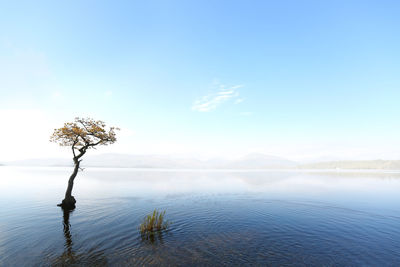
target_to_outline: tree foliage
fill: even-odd
[[[64,127],[56,129],[54,131],[50,138],[50,141],[57,143],[61,146],[71,146],[74,157],[74,160],[77,160],[85,154],[88,149],[94,148],[98,145],[106,145],[113,144],[116,140],[116,131],[120,129],[112,126],[107,130],[104,122],[100,120],[96,121],[90,118],[82,118],[76,117],[74,122],[68,122],[64,124]]]

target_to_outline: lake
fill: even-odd
[[[100,168],[88,168],[78,174],[73,193],[77,201],[77,208],[71,213],[64,213],[57,205],[63,198],[72,168],[56,167],[47,168],[35,167],[15,167],[1,166],[0,174],[0,266],[63,266],[67,265],[112,266],[152,265],[173,266],[236,266],[240,265],[277,266],[400,266],[400,172],[368,171],[252,171],[124,169]],[[138,229],[145,215],[151,213],[155,208],[166,211],[166,217],[171,223],[169,230],[148,239],[142,237]]]

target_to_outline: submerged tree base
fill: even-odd
[[[76,205],[75,207],[76,202],[75,198],[72,196],[68,198],[66,198],[62,201],[63,202],[57,205],[57,206],[61,207],[64,210],[71,210],[75,209]]]

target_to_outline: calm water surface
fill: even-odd
[[[71,168],[40,168],[0,167],[0,266],[42,266],[85,265],[92,266],[173,265],[228,266],[243,265],[276,266],[400,266],[400,173],[372,171],[365,172],[249,171],[192,171],[88,168],[77,176],[73,195],[78,201],[76,210],[69,214],[55,206],[62,199]],[[138,228],[144,216],[156,208],[166,210],[166,217],[172,223],[169,231],[148,240],[141,237]]]

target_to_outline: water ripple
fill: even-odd
[[[0,212],[0,266],[64,266],[68,265],[113,266],[139,265],[204,266],[289,266],[397,266],[400,261],[400,216],[383,205],[376,207],[346,204],[336,199],[284,196],[252,192],[212,193],[203,192],[194,194],[181,193],[171,193],[161,196],[85,197],[79,198],[77,209],[71,213],[65,214],[55,205],[59,199],[54,196],[47,198],[30,198],[11,201],[0,200],[0,204],[4,207]],[[170,229],[151,239],[143,239],[140,234],[138,228],[144,216],[155,209],[166,210],[166,217],[171,223]]]

